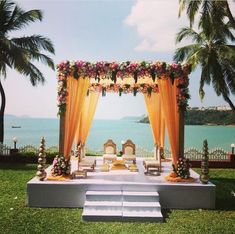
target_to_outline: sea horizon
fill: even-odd
[[[106,140],[110,138],[116,142],[119,151],[121,148],[121,142],[124,140],[131,139],[136,145],[149,151],[152,151],[154,144],[151,129],[149,124],[140,123],[135,120],[124,118],[120,119],[94,119],[87,141],[87,147],[92,150],[101,151]],[[13,145],[13,137],[18,138],[17,146],[21,147],[25,145],[31,145],[38,146],[40,142],[41,137],[45,137],[47,147],[58,145],[59,141],[59,118],[22,118],[19,117],[15,118],[5,118],[5,144],[11,146]],[[234,126],[214,125],[185,125],[185,148],[189,148],[194,147],[198,149],[202,149],[203,140],[208,139],[209,149],[218,148],[222,148],[229,152],[231,149],[231,143],[235,143],[235,135]],[[166,148],[169,148],[168,140],[166,135]],[[12,128],[12,126],[21,127],[19,128]]]

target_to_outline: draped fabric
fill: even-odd
[[[64,147],[64,155],[66,159],[69,159],[69,157],[73,143],[77,127],[77,126],[79,122],[78,120],[81,115],[82,108],[84,103],[88,88],[89,84],[89,79],[87,78],[79,78],[78,80],[72,77],[68,77],[67,82],[67,92],[68,92],[66,108],[65,118]]]
[[[92,123],[97,105],[100,94],[99,92],[89,92],[89,95],[86,96],[84,104],[82,110],[79,125],[78,123],[75,139],[76,144],[86,145],[85,144],[86,140]]]
[[[175,164],[178,158],[179,154],[179,115],[177,101],[178,88],[177,87],[178,80],[176,78],[173,85],[171,79],[165,77],[161,77],[158,81],[159,91],[161,99],[162,107],[163,112],[166,126],[168,133],[169,141],[171,149],[173,162]]]
[[[163,115],[161,102],[159,93],[151,93],[151,95],[145,93],[144,95],[145,103],[146,105],[149,118],[149,120],[151,127],[154,139],[154,143],[159,147],[164,148],[165,130],[165,123]]]

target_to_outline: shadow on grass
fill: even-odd
[[[37,165],[35,164],[31,164],[15,163],[1,163],[0,166],[0,170],[19,170],[28,171],[33,170],[34,172],[37,168]]]
[[[163,209],[161,210],[163,217],[163,221],[164,223],[168,221],[167,220],[169,217],[171,213],[171,209]]]
[[[235,179],[225,178],[211,178],[211,182],[216,185],[216,210],[224,210],[231,211],[235,210]]]

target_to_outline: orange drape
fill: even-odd
[[[89,95],[86,96],[83,106],[81,114],[80,123],[78,124],[76,133],[75,140],[76,144],[82,143],[80,144],[84,145],[85,144],[90,128],[92,123],[97,105],[100,94],[99,92],[89,92]]]
[[[64,155],[66,159],[68,159],[71,151],[72,146],[78,123],[79,123],[78,119],[81,113],[87,92],[89,84],[89,79],[87,78],[81,78],[77,80],[72,77],[68,77],[67,82],[67,88],[68,94],[66,106],[65,118],[65,122],[64,151]]]
[[[160,94],[158,93],[151,93],[151,95],[145,93],[144,95],[145,103],[146,105],[150,123],[153,135],[155,144],[156,145],[159,147],[164,148],[165,131],[165,126],[163,114],[161,105]]]
[[[177,160],[179,155],[179,115],[177,101],[177,94],[178,90],[177,85],[178,81],[176,78],[173,85],[171,79],[165,77],[161,77],[158,81],[159,91],[161,99],[162,107],[163,112],[166,126],[168,133],[169,141],[172,155],[173,163],[176,163]]]

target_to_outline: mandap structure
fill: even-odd
[[[183,65],[176,63],[168,64],[164,62],[149,62],[145,61],[139,62],[111,62],[101,61],[97,62],[77,61],[65,61],[57,65],[58,73],[58,114],[60,117],[60,132],[59,147],[60,155],[64,156],[65,160],[69,160],[72,147],[74,143],[81,149],[85,145],[88,134],[100,95],[105,96],[107,92],[115,92],[121,95],[127,93],[134,93],[132,94],[143,93],[149,118],[154,140],[156,146],[160,148],[164,148],[164,141],[165,127],[168,134],[173,163],[176,167],[178,158],[184,156],[184,115],[187,105],[189,97],[189,92],[188,88],[189,82],[188,76],[191,70],[190,65],[187,64]]]

